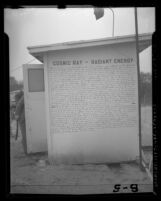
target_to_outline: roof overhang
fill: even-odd
[[[49,45],[33,46],[28,47],[29,53],[37,59],[42,62],[43,62],[43,57],[44,53],[59,50],[63,50],[77,48],[90,47],[95,46],[108,45],[121,43],[134,42],[136,41],[136,36],[134,35],[127,35],[123,36],[111,37],[106,38],[91,40],[86,40],[76,41],[61,43],[53,44]],[[152,33],[147,33],[143,34],[139,34],[139,52],[143,52],[142,51],[150,46],[152,42]]]

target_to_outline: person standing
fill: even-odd
[[[24,99],[24,95],[22,91],[21,91],[19,95],[19,99],[16,106],[15,115],[15,119],[17,120],[20,127],[22,138],[22,144],[25,155],[27,154],[27,150],[26,137],[26,129],[25,118],[25,114]]]

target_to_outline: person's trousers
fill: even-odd
[[[21,140],[23,148],[25,154],[27,154],[27,147],[26,134],[26,129],[25,122],[19,122],[21,132],[22,138],[22,142]]]

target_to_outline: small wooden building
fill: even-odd
[[[33,152],[48,151],[49,160],[54,163],[70,163],[74,164],[89,163],[94,163],[115,162],[136,160],[139,155],[139,144],[138,81],[136,59],[136,44],[134,35],[123,36],[93,40],[72,42],[50,45],[28,47],[29,53],[44,64],[34,64],[24,65],[24,85],[25,103],[26,125],[27,147],[29,153]],[[143,34],[139,36],[139,53],[151,45],[151,38],[152,34]]]

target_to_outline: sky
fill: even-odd
[[[4,31],[9,37],[9,51],[10,72],[10,76],[14,76],[18,81],[23,80],[22,65],[26,63],[41,63],[30,55],[27,49],[28,46],[32,46],[43,45],[73,41],[97,39],[108,37],[112,37],[112,33],[113,17],[112,12],[109,8],[105,8],[104,16],[98,20],[95,19],[94,12],[93,8],[69,8],[65,9],[49,8],[34,8],[14,9],[10,9],[6,8],[4,11]],[[134,8],[113,8],[114,14],[114,36],[121,36],[126,35],[135,34],[135,27]],[[153,33],[155,30],[155,7],[144,7],[142,8],[138,8],[138,29],[139,33]],[[149,47],[140,54],[140,68],[142,72],[151,72],[152,65],[152,61],[151,54],[153,48]]]

